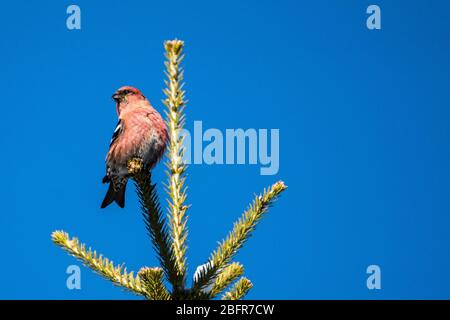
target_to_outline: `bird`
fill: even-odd
[[[138,89],[131,86],[123,86],[112,95],[112,99],[116,102],[116,112],[118,117],[118,121],[110,142],[109,149],[106,156],[106,174],[102,181],[104,184],[109,183],[108,190],[102,203],[100,208],[105,208],[115,201],[119,207],[124,208],[125,204],[125,193],[127,182],[130,177],[128,170],[128,161],[132,159],[139,159],[143,164],[146,169],[151,170],[161,159],[165,151],[168,140],[168,132],[164,121],[161,116],[152,106],[147,98]]]

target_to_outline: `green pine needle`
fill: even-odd
[[[234,224],[233,229],[229,234],[226,239],[221,242],[216,250],[212,254],[206,267],[199,275],[193,286],[194,292],[200,293],[217,275],[218,271],[230,262],[254,230],[257,224],[273,203],[278,197],[287,187],[282,181],[279,181],[266,190],[260,195],[256,197],[250,206],[243,214],[239,220]]]
[[[226,293],[222,296],[222,300],[239,300],[243,298],[253,286],[253,284],[247,278],[243,277],[233,286],[233,287],[230,291]]]
[[[134,276],[133,272],[128,273],[126,269],[122,265],[118,266],[114,266],[113,262],[101,255],[97,255],[96,251],[92,251],[91,248],[87,249],[85,245],[79,242],[78,238],[70,238],[66,232],[62,231],[54,231],[51,236],[53,242],[65,250],[71,255],[78,259],[85,265],[103,277],[111,281],[115,284],[124,288],[136,294],[146,296],[148,299],[149,295],[143,287],[139,278]]]
[[[151,268],[145,267],[140,270],[138,274],[144,287],[149,294],[149,298],[153,300],[170,300],[171,296],[165,287],[163,283],[163,279],[164,273],[161,268]]]
[[[183,282],[183,278],[179,276],[174,255],[173,256],[171,241],[167,229],[165,220],[161,210],[156,191],[156,185],[151,183],[151,175],[149,171],[144,168],[140,170],[136,170],[133,177],[136,185],[136,189],[139,199],[144,218],[144,221],[161,265],[167,278],[172,285],[180,287]],[[128,167],[133,166],[132,160]],[[133,160],[137,162],[138,160]]]
[[[224,290],[234,281],[244,273],[244,267],[239,263],[235,262],[230,264],[223,269],[215,280],[213,287],[210,293],[210,298],[213,298]]]
[[[168,181],[166,190],[169,197],[169,218],[170,230],[172,241],[172,251],[175,257],[176,266],[178,277],[182,282],[175,284],[175,290],[184,291],[187,266],[186,260],[187,218],[186,212],[188,207],[185,203],[187,197],[184,176],[187,167],[183,160],[183,140],[180,133],[183,128],[184,120],[185,93],[182,89],[183,85],[183,71],[180,65],[184,57],[182,53],[184,42],[177,40],[165,42],[166,57],[167,61],[165,61],[167,81],[165,82],[167,87],[164,91],[166,98],[163,102],[167,108],[166,112],[166,123],[169,129],[169,133],[170,141],[167,149],[168,159],[166,164],[167,168]]]

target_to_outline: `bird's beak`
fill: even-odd
[[[117,93],[116,93],[112,95],[112,99],[116,101],[117,102],[119,102],[120,98],[120,95]]]

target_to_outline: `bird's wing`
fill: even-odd
[[[105,161],[108,163],[111,157],[113,152],[116,147],[120,137],[122,136],[125,130],[124,121],[121,119],[120,118],[113,133],[110,143],[108,152],[106,156]]]
[[[124,129],[123,121],[120,118],[113,133],[110,143],[110,147],[116,142],[119,136],[123,133]]]

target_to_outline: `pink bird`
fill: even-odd
[[[147,169],[152,169],[162,157],[164,153],[168,139],[167,129],[161,115],[152,107],[150,103],[137,88],[129,86],[124,86],[116,91],[112,97],[116,102],[116,109],[119,120],[111,140],[109,150],[106,157],[106,175],[103,179],[103,183],[109,183],[109,188],[100,208],[104,208],[114,201],[122,208],[125,206],[125,191],[127,182],[129,177],[128,170],[128,162],[130,159],[137,158],[142,160]]]

